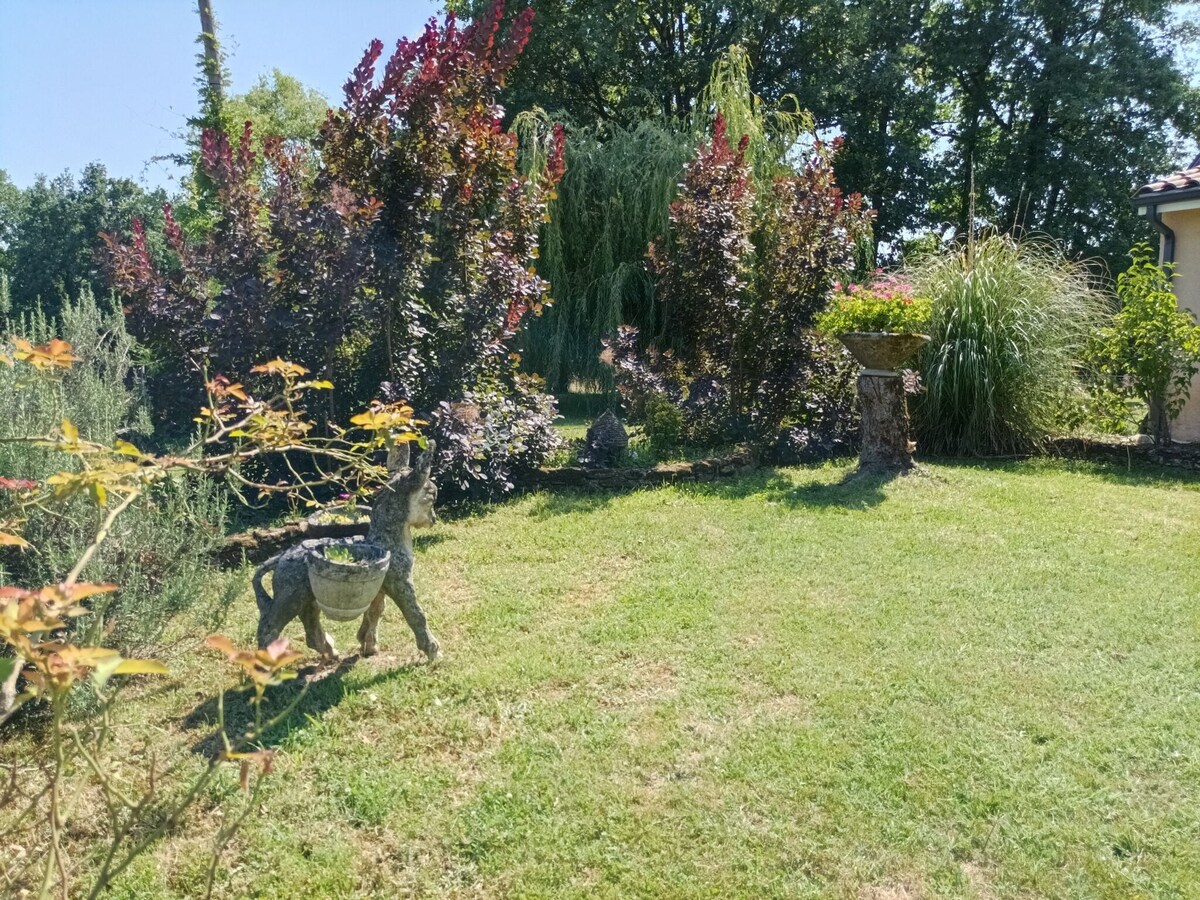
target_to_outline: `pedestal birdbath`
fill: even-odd
[[[903,380],[899,367],[931,339],[927,335],[910,333],[868,332],[849,332],[836,335],[862,367],[857,382],[861,413],[862,445],[860,455],[860,471],[905,471],[914,468],[912,452],[916,448],[909,438],[910,423]]]

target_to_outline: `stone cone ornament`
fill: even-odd
[[[588,465],[599,467],[610,467],[616,464],[628,446],[629,440],[628,435],[623,425],[610,409],[605,412],[592,423],[587,432],[585,440],[584,462]]]

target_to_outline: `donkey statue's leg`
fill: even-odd
[[[384,582],[384,591],[396,603],[414,634],[418,647],[431,662],[437,660],[440,654],[439,643],[429,630],[424,612],[418,604],[410,573],[393,567],[389,571]]]
[[[323,657],[332,658],[337,656],[337,652],[330,635],[323,631],[320,618],[320,611],[315,602],[305,603],[300,613],[300,618],[305,630],[305,636],[307,645]]]
[[[381,590],[375,598],[364,615],[357,636],[360,643],[361,655],[367,657],[374,655],[378,650],[377,637],[378,625],[384,609],[386,594]]]
[[[306,573],[306,565],[302,556],[294,548],[268,560],[256,570],[252,581],[259,611],[257,638],[259,647],[265,647],[278,638],[288,623],[300,616],[305,606],[314,603]],[[263,578],[268,572],[273,574],[272,590],[269,594],[263,584]]]

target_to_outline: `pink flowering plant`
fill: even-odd
[[[898,275],[881,275],[868,284],[834,284],[829,308],[817,318],[816,325],[819,331],[829,335],[858,332],[923,333],[929,328],[932,312],[931,301],[927,298],[914,296],[913,288]]]

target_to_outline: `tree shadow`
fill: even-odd
[[[531,518],[542,519],[563,515],[595,512],[607,507],[615,497],[641,489],[646,489],[644,485],[625,489],[601,492],[575,489],[552,492],[542,492],[536,495],[530,514]]]
[[[1048,470],[1090,475],[1112,483],[1133,486],[1161,487],[1176,486],[1200,486],[1200,472],[1156,463],[1138,458],[1131,454],[1125,461],[1099,457],[1084,458],[1050,455],[1001,458],[993,457],[940,457],[933,460],[940,464],[965,469],[983,470],[1027,477],[1045,474]]]
[[[839,507],[849,509],[864,509],[878,506],[886,499],[885,486],[900,477],[924,477],[920,469],[901,470],[887,469],[856,469],[847,472],[836,482],[811,482],[798,486],[794,486],[777,499],[790,506],[801,506],[815,508]]]
[[[417,533],[413,535],[413,544],[415,549],[422,550],[435,546],[447,540],[447,535],[443,532],[438,531],[431,533]]]
[[[835,481],[813,480],[800,484],[776,468],[761,468],[741,477],[727,481],[701,483],[688,486],[687,493],[699,497],[726,500],[739,500],[755,497],[790,507],[863,509],[877,506],[886,499],[885,486],[902,476],[937,480],[937,476],[919,466],[907,471],[850,468]],[[802,467],[798,470],[812,476],[820,471],[820,467]],[[838,465],[846,463],[848,458],[832,461]]]
[[[313,663],[300,669],[296,678],[267,689],[262,706],[262,721],[268,722],[293,707],[279,721],[259,735],[254,743],[256,747],[273,748],[280,746],[292,735],[305,729],[309,723],[353,694],[426,666],[425,662],[416,660],[384,670],[352,687],[347,685],[345,677],[360,661],[359,654],[339,658],[335,663]],[[219,729],[220,709],[223,705],[225,732],[235,744],[254,727],[253,689],[244,685],[205,698],[184,716],[180,724],[188,731],[202,730],[206,733],[191,745],[191,752],[214,759],[224,748]]]

